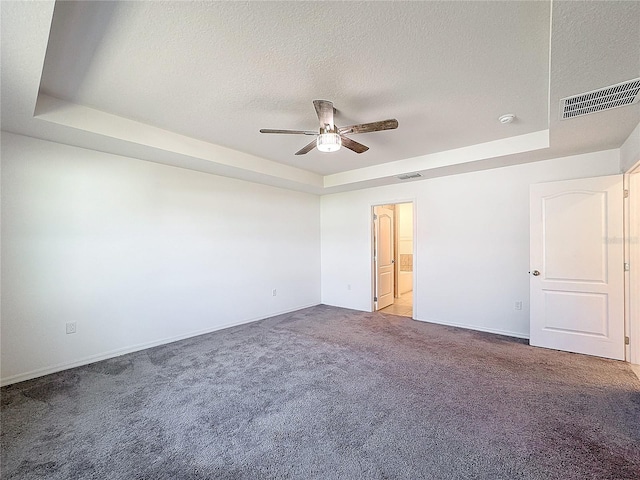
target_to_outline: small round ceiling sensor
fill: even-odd
[[[503,124],[507,124],[511,123],[515,120],[516,116],[513,114],[506,114],[501,116],[500,116],[498,120]]]

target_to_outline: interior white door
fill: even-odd
[[[530,192],[530,345],[617,359],[624,359],[624,261],[623,238],[623,179],[621,175],[531,185]]]
[[[394,300],[394,209],[386,206],[377,206],[374,210],[374,227],[375,231],[374,254],[376,277],[375,301],[377,310],[381,309],[393,304]]]

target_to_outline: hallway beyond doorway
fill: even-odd
[[[394,303],[391,305],[378,311],[383,313],[396,315],[408,317],[412,318],[413,314],[413,291],[408,292],[403,294],[399,297],[394,299]]]

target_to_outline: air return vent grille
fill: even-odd
[[[395,177],[401,180],[405,180],[422,177],[422,176],[420,173],[416,172],[414,173],[410,173],[398,175]]]
[[[560,100],[561,114],[561,119],[566,119],[593,113],[636,103],[640,100],[640,78],[636,78],[622,83],[574,96],[565,98]]]

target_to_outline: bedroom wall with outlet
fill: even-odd
[[[2,383],[9,383],[118,354],[320,303],[319,197],[20,136],[2,132],[2,324]]]

